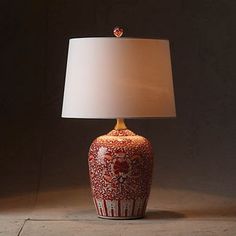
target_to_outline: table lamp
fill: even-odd
[[[77,38],[70,39],[67,64],[62,114],[66,118],[84,118],[117,119],[116,125],[112,131],[95,139],[89,148],[88,160],[90,180],[93,200],[99,218],[118,219],[131,219],[144,217],[151,186],[153,163],[153,156],[151,144],[147,139],[134,133],[127,128],[124,122],[124,118],[175,117],[175,107],[169,47],[169,40],[129,38],[120,37],[124,31],[120,28],[114,28],[115,37]]]

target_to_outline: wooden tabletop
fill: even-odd
[[[28,193],[0,199],[0,235],[9,236],[36,236],[47,235],[52,236],[69,235],[100,235],[104,236],[109,235],[171,235],[204,235],[218,235],[222,236],[227,235],[231,236],[236,234],[236,202],[234,198],[184,190],[164,189],[156,187],[152,189],[147,211],[146,217],[138,220],[106,220],[97,218],[88,187],[73,187],[75,188],[53,189],[47,190],[36,193]]]

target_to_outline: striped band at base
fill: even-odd
[[[147,200],[147,198],[128,199],[128,200],[123,199],[121,200],[109,200],[99,199],[93,198],[94,204],[97,210],[98,216],[100,216],[104,218],[114,218],[118,219],[124,218],[122,219],[129,218],[140,218],[144,216],[146,208]]]

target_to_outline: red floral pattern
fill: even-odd
[[[123,160],[118,160],[120,159],[116,160],[113,167],[114,171],[114,173],[118,175],[119,174],[123,174],[121,173],[127,174],[129,171],[129,163],[128,165],[127,161]]]

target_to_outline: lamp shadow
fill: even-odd
[[[186,216],[182,213],[173,211],[161,210],[150,210],[146,212],[146,215],[144,219],[148,220],[152,219],[151,220],[157,219],[155,220],[170,219],[175,219],[186,218]]]

